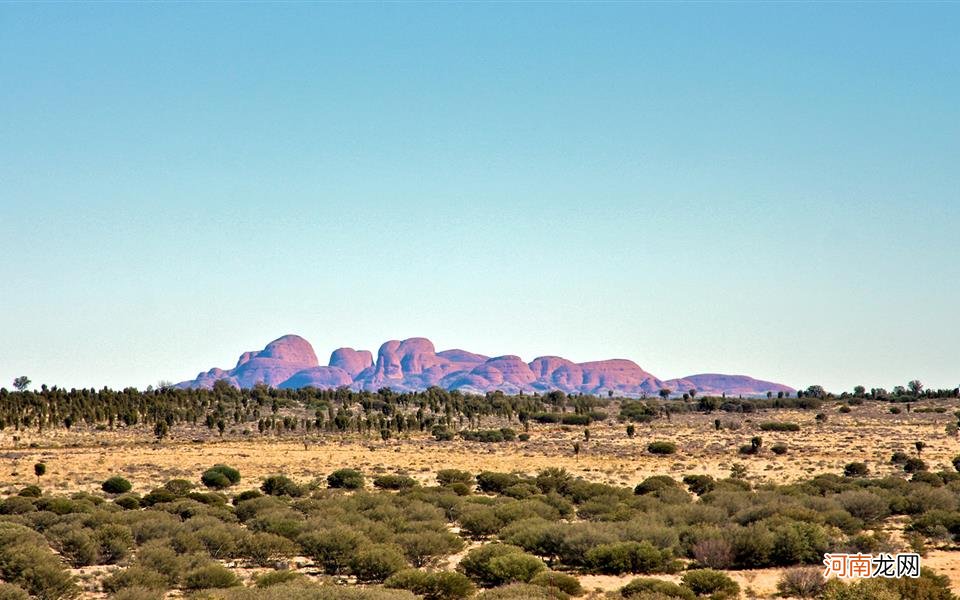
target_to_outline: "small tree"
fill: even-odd
[[[574,442],[573,445],[573,451],[575,456],[578,462],[580,452],[581,450],[581,446],[580,442]]]
[[[663,399],[667,399],[670,395],[672,392],[672,390],[668,388],[661,388],[659,391],[659,396]]]
[[[31,384],[31,380],[27,376],[23,375],[23,376],[16,377],[13,381],[13,385],[15,389],[21,392],[25,391],[29,386]]]
[[[636,430],[634,425],[632,424],[628,424],[626,428],[626,433],[628,437],[628,438],[632,438],[635,436],[635,432]]]
[[[915,442],[915,446],[918,456],[919,457],[920,457],[923,450],[926,446],[926,444],[922,441],[917,441]]]
[[[39,462],[34,465],[34,472],[37,478],[38,484],[40,479],[46,472],[46,466],[43,462]]]
[[[161,441],[168,436],[169,432],[169,427],[166,421],[162,419],[158,420],[154,426],[154,434],[157,440]]]
[[[920,380],[915,379],[908,383],[908,387],[915,396],[918,396],[923,392],[924,386]]]

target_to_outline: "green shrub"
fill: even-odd
[[[619,590],[620,595],[625,598],[636,598],[640,599],[646,597],[660,599],[695,600],[696,594],[691,590],[675,583],[659,579],[649,578],[638,578],[633,580]]]
[[[93,565],[99,563],[99,552],[98,545],[87,529],[73,526],[63,523],[48,530],[47,535],[52,538],[52,544],[59,552],[62,557],[72,566],[76,568]]]
[[[902,451],[895,451],[892,455],[890,460],[891,464],[903,464],[910,458],[908,454]]]
[[[229,569],[217,563],[214,563],[198,567],[186,573],[183,582],[184,588],[188,590],[195,590],[213,588],[227,588],[241,585],[240,581],[234,573]]]
[[[122,589],[134,587],[156,590],[166,590],[170,587],[167,576],[147,567],[134,565],[109,575],[102,582],[103,590],[108,593],[114,593]]]
[[[179,582],[183,572],[187,568],[188,558],[180,555],[164,540],[150,540],[138,548],[136,559],[136,564],[142,567],[146,567],[163,575],[170,587]]]
[[[503,527],[504,523],[493,508],[487,507],[468,509],[460,517],[459,522],[462,534],[474,539],[481,539],[495,534]]]
[[[99,547],[98,552],[101,564],[116,564],[128,557],[134,544],[133,536],[129,527],[119,524],[105,524],[94,530],[93,538]]]
[[[104,492],[110,494],[124,494],[128,492],[132,489],[131,483],[126,479],[120,476],[112,476],[102,483],[101,487]]]
[[[224,474],[217,470],[210,469],[202,473],[201,478],[201,482],[207,487],[213,489],[225,489],[231,485],[229,478]]]
[[[647,494],[660,491],[669,488],[678,488],[679,484],[672,477],[665,475],[655,475],[647,478],[635,487],[634,492],[637,495]]]
[[[669,455],[677,453],[677,447],[675,443],[667,441],[655,441],[648,444],[647,449],[649,453],[660,455]]]
[[[287,477],[282,475],[273,475],[266,478],[260,488],[265,494],[275,496],[283,496],[298,497],[303,496],[304,492],[302,488]]]
[[[25,497],[34,498],[38,498],[42,496],[42,491],[40,487],[35,485],[29,485],[18,491],[18,496]]]
[[[844,468],[844,475],[848,477],[865,477],[869,472],[866,464],[862,462],[850,462]]]
[[[31,530],[19,526],[9,527],[0,530],[0,580],[16,585],[39,600],[56,600],[73,597],[78,591],[73,578],[56,556],[40,544],[45,544],[42,537],[38,536]]]
[[[689,491],[698,495],[699,496],[707,493],[713,490],[716,486],[716,482],[712,476],[706,475],[687,475],[683,477],[683,483],[688,486]]]
[[[583,595],[584,591],[578,579],[574,576],[553,571],[542,571],[533,577],[529,583],[540,586],[555,588],[568,595],[573,596],[578,596]]]
[[[500,428],[502,429],[484,430],[463,430],[458,433],[465,441],[474,441],[486,443],[496,443],[512,441],[516,440],[516,432],[510,428]]]
[[[473,583],[461,573],[446,571],[426,572],[415,569],[405,569],[390,576],[383,584],[388,588],[408,590],[427,600],[461,600],[471,597],[475,590]]]
[[[739,585],[723,572],[707,569],[687,571],[681,578],[683,585],[689,588],[697,595],[709,595],[715,600],[726,598],[736,598],[740,591]]]
[[[233,503],[235,506],[244,501],[262,497],[263,495],[261,491],[257,490],[246,490],[236,495],[233,499]]]
[[[759,424],[759,430],[764,431],[793,432],[800,431],[800,425],[794,422],[781,422],[774,421],[770,422],[764,422]]]
[[[368,583],[377,583],[382,582],[390,576],[408,566],[402,554],[396,549],[390,546],[382,544],[374,544],[360,548],[349,560],[349,568],[358,581]]]
[[[305,580],[307,578],[301,573],[296,571],[286,570],[274,570],[263,574],[255,578],[255,585],[259,588],[266,588],[272,586]]]
[[[555,588],[546,587],[523,583],[515,583],[483,591],[475,597],[475,600],[568,600],[568,596]]]
[[[493,558],[489,561],[487,568],[495,585],[501,585],[511,583],[528,583],[533,577],[547,568],[542,560],[532,555],[524,553],[513,553]]]
[[[0,600],[30,600],[29,594],[17,585],[13,584],[0,582]]]
[[[424,531],[401,533],[396,538],[396,543],[402,548],[407,559],[416,567],[422,567],[428,565],[436,559],[458,552],[463,549],[464,543],[461,537],[449,531],[438,531],[424,530]]]
[[[177,501],[178,496],[174,493],[164,488],[157,488],[145,495],[140,501],[143,506],[148,507],[159,504]]]
[[[517,475],[510,473],[506,473],[485,471],[476,476],[477,484],[481,491],[488,493],[501,493],[506,489],[521,482],[521,480]]]
[[[785,455],[788,451],[788,445],[782,442],[777,442],[771,446],[771,450],[774,454],[779,455]]]
[[[237,548],[237,555],[248,559],[255,564],[262,567],[271,566],[279,560],[291,558],[299,550],[298,546],[290,540],[282,536],[266,532],[254,532],[241,539]]]
[[[133,494],[125,494],[115,499],[114,503],[122,508],[126,510],[138,510],[141,505],[140,498]]]
[[[903,465],[903,470],[908,473],[914,473],[928,470],[925,462],[920,459],[915,457],[911,457],[906,460]]]
[[[436,473],[436,478],[439,485],[446,486],[457,483],[461,483],[467,485],[474,485],[474,478],[473,474],[465,471],[453,469],[442,469]]]
[[[354,469],[346,468],[332,472],[327,478],[328,486],[334,488],[354,490],[363,488],[364,484],[364,477],[362,473]]]
[[[373,481],[373,486],[379,489],[396,490],[412,489],[417,486],[418,482],[411,477],[397,474],[383,475],[376,477]]]
[[[605,574],[618,575],[628,573],[651,573],[672,570],[672,556],[669,550],[662,550],[658,549],[648,542],[625,541],[595,546],[586,552],[585,561],[588,567],[593,571]]]
[[[301,535],[297,540],[303,549],[304,553],[312,558],[327,574],[334,575],[341,573],[348,565],[358,548],[369,545],[370,541],[366,536],[352,528],[344,526],[336,526],[327,529],[309,531]]]
[[[187,480],[183,479],[173,479],[166,482],[163,487],[167,490],[178,496],[184,496],[190,492],[194,488],[194,484]]]
[[[19,515],[34,512],[37,510],[33,500],[30,497],[16,496],[10,496],[0,503],[0,514],[7,515]]]
[[[443,427],[438,426],[433,428],[431,433],[436,441],[444,442],[448,441],[452,441],[455,437],[455,433]]]
[[[499,583],[499,578],[490,570],[490,564],[493,560],[504,556],[516,554],[523,554],[523,550],[519,547],[500,543],[492,543],[470,550],[458,565],[457,569],[479,585],[483,587],[493,587]]]

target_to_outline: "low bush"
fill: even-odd
[[[237,555],[246,558],[256,565],[263,567],[271,566],[279,561],[287,559],[295,555],[300,548],[293,541],[276,534],[265,532],[255,532],[242,537],[237,546]]]
[[[634,494],[639,495],[649,494],[660,491],[664,489],[675,489],[679,488],[679,484],[672,477],[665,475],[655,475],[647,478],[637,485],[634,490]]]
[[[648,444],[647,449],[651,454],[666,455],[676,454],[677,450],[677,447],[675,443],[667,441],[655,441]]]
[[[34,498],[38,498],[42,496],[42,491],[40,487],[35,485],[29,485],[18,491],[18,496],[23,497]]]
[[[906,460],[903,464],[903,470],[907,473],[914,473],[924,471],[926,471],[928,468],[925,462],[919,458],[911,457]]]
[[[485,443],[496,443],[514,441],[516,438],[516,432],[510,428],[500,428],[502,429],[484,430],[463,430],[458,434],[466,441],[473,441]]]
[[[126,479],[120,476],[112,476],[103,482],[101,486],[103,491],[109,494],[124,494],[128,492],[132,489],[132,484]]]
[[[196,590],[214,588],[228,588],[241,585],[240,581],[234,573],[229,569],[217,563],[214,563],[198,567],[186,573],[183,582],[184,588],[188,590]]]
[[[374,544],[359,548],[349,560],[349,568],[358,581],[366,583],[377,583],[382,582],[392,575],[408,566],[402,554],[396,549],[390,546],[382,544]]]
[[[282,496],[299,497],[304,495],[304,490],[298,485],[286,476],[280,475],[273,475],[266,478],[261,486],[263,493],[274,496]]]
[[[568,600],[568,596],[555,588],[546,587],[523,583],[515,583],[483,591],[474,598],[477,600]]]
[[[773,421],[769,422],[763,422],[759,424],[759,429],[762,431],[793,432],[801,431],[800,424],[793,422],[786,422]]]
[[[669,550],[660,550],[648,542],[625,541],[595,546],[587,551],[585,557],[585,563],[592,571],[605,574],[618,575],[628,573],[642,573],[640,574],[673,571],[672,556]]]
[[[169,586],[169,580],[165,575],[144,566],[134,565],[109,575],[103,580],[102,585],[104,591],[108,593],[114,593],[126,588],[136,587],[154,590],[167,590]]]
[[[847,477],[863,477],[869,474],[868,466],[862,462],[850,462],[844,468],[844,475]]]
[[[639,578],[633,580],[619,590],[620,595],[624,598],[635,598],[639,600],[646,598],[656,599],[683,600],[695,600],[696,594],[690,589],[665,580],[650,578]]]
[[[20,587],[14,584],[0,582],[0,600],[30,600],[30,595]]]
[[[570,596],[578,596],[583,595],[584,591],[578,579],[571,575],[554,571],[542,571],[537,574],[531,579],[529,583],[540,586],[554,588]]]
[[[363,488],[364,484],[364,477],[362,473],[354,469],[346,468],[332,472],[327,478],[328,487],[334,488],[354,490]]]
[[[499,543],[490,543],[469,551],[459,564],[457,569],[479,585],[483,587],[495,587],[500,581],[490,568],[490,563],[495,559],[510,555],[525,554],[520,547]]]
[[[495,585],[502,585],[510,583],[528,583],[540,572],[546,571],[546,564],[540,559],[535,556],[524,553],[513,553],[496,557],[490,560],[487,567],[491,577],[491,582]]]
[[[274,570],[263,574],[255,578],[255,585],[259,588],[266,588],[271,586],[306,580],[306,576],[300,572],[288,570]]]
[[[436,477],[437,481],[440,486],[448,486],[457,483],[468,485],[474,485],[474,478],[473,474],[466,471],[451,469],[442,469],[436,473]]]
[[[417,486],[418,482],[410,476],[396,474],[377,476],[373,481],[373,486],[379,489],[398,490],[411,489]]]
[[[777,590],[781,596],[803,598],[817,598],[823,593],[826,582],[821,567],[799,567],[785,570],[777,582]]]
[[[138,510],[141,506],[140,498],[133,494],[125,494],[115,499],[114,503],[122,508],[126,510]]]
[[[446,571],[426,572],[415,569],[406,569],[391,575],[383,584],[387,588],[408,590],[427,600],[461,600],[471,597],[475,591],[475,587],[468,577],[460,573]]]
[[[714,600],[719,600],[738,597],[740,590],[739,585],[723,572],[707,569],[687,571],[681,578],[683,585],[691,589],[695,594],[704,596],[709,595]]]

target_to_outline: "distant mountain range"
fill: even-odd
[[[303,337],[286,335],[268,344],[263,350],[244,352],[233,369],[225,370],[217,368],[198,374],[196,379],[177,384],[183,388],[210,388],[217,380],[225,380],[235,387],[248,388],[260,383],[279,388],[300,388],[310,386],[323,389],[345,386],[355,389],[374,390],[385,387],[400,391],[423,390],[432,386],[472,393],[482,393],[497,390],[510,394],[560,390],[567,393],[606,394],[611,390],[617,395],[635,396],[654,395],[665,388],[679,394],[695,389],[700,394],[757,396],[772,392],[795,392],[790,386],[739,375],[699,374],[676,379],[661,380],[630,360],[616,359],[579,363],[555,356],[539,357],[528,363],[513,355],[490,357],[458,349],[437,352],[432,342],[424,337],[388,341],[380,347],[375,361],[370,351],[339,348],[332,353],[328,366],[321,366],[312,346]]]

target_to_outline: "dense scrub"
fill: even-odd
[[[453,599],[471,597],[477,589],[493,589],[478,598],[565,597],[582,592],[575,577],[587,573],[622,575],[681,574],[681,585],[640,579],[623,589],[623,597],[710,595],[735,598],[740,591],[721,570],[819,564],[825,551],[876,552],[898,549],[881,527],[893,516],[907,519],[908,536],[914,546],[960,539],[960,473],[923,471],[910,478],[866,478],[859,472],[821,475],[797,484],[753,487],[741,479],[689,475],[681,481],[664,475],[647,478],[633,489],[589,482],[554,468],[532,476],[518,473],[439,471],[434,485],[423,485],[403,474],[378,476],[370,487],[362,472],[344,468],[306,485],[277,474],[261,482],[260,488],[229,492],[242,480],[239,472],[223,464],[198,474],[197,482],[218,491],[198,492],[193,481],[174,480],[141,496],[120,484],[99,495],[55,496],[33,488],[0,500],[0,576],[7,584],[4,597],[18,598],[21,593],[47,600],[75,596],[79,587],[67,568],[110,564],[99,588],[118,599],[153,598],[168,590],[222,590],[212,594],[225,600],[273,596],[323,598],[328,592],[297,571],[267,571],[245,585],[231,567],[270,568],[286,565],[294,556],[304,556],[324,575],[374,586],[329,597]],[[809,589],[843,599],[860,588],[823,585],[796,572],[783,582],[784,590]],[[455,571],[440,569],[448,557],[465,549],[467,542],[481,542],[464,556]],[[937,586],[929,576],[923,585]]]

